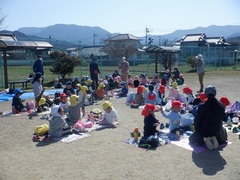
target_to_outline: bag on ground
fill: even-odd
[[[39,125],[34,127],[34,131],[36,135],[42,135],[48,133],[49,127],[49,125],[47,124],[41,124],[43,125]]]

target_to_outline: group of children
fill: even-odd
[[[127,97],[128,103],[141,105],[145,105],[141,113],[144,117],[144,136],[147,137],[158,133],[157,127],[159,127],[160,123],[156,118],[154,114],[157,110],[161,112],[162,117],[169,119],[169,128],[170,132],[175,134],[180,135],[190,130],[193,130],[193,121],[186,122],[186,119],[182,117],[183,114],[190,113],[194,116],[196,116],[198,106],[204,103],[207,99],[204,93],[199,94],[198,97],[195,97],[191,88],[187,86],[183,87],[182,92],[180,92],[176,78],[170,85],[169,79],[174,77],[169,75],[167,69],[164,77],[166,84],[162,84],[162,80],[159,79],[157,75],[153,76],[153,79],[150,83],[145,75],[139,75],[142,81],[138,83],[128,80],[128,82],[123,81],[119,81],[120,87],[121,88],[118,96],[123,97]],[[97,89],[93,91],[91,84],[92,83],[91,79],[83,79],[79,82],[77,77],[72,81],[68,81],[65,87],[58,97],[59,101],[54,101],[54,103],[51,107],[51,116],[49,120],[49,132],[50,137],[57,138],[66,133],[79,132],[84,132],[84,126],[77,131],[74,129],[74,125],[79,121],[81,121],[81,114],[84,115],[84,106],[89,105],[94,102],[94,98],[104,99],[104,98],[109,96],[109,92],[112,93],[114,86],[114,78],[119,79],[116,71],[116,76],[110,75],[103,81],[99,81]],[[103,117],[94,118],[94,122],[91,123],[107,124],[111,125],[118,121],[119,117],[117,112],[109,101],[105,101],[102,106],[104,113]],[[14,90],[14,96],[12,102],[12,112],[15,113],[26,112],[28,109],[23,104],[24,101],[20,97],[24,91],[18,88]],[[33,82],[35,98],[36,102],[35,107],[41,106],[45,104],[46,100],[39,101],[39,95],[43,88],[41,84],[41,75],[35,75]],[[230,103],[227,97],[223,97],[219,100],[226,106],[230,106]],[[136,84],[137,89],[137,93],[128,93],[130,87],[135,87]],[[165,112],[163,107],[167,104],[166,103],[170,105],[169,113]],[[34,136],[33,140],[38,141],[40,137]],[[166,89],[169,94],[165,97]],[[45,97],[42,93],[42,97]],[[45,139],[49,139],[46,136]]]

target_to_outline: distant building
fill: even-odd
[[[205,33],[199,33],[197,34],[189,34],[185,35],[182,39],[176,41],[174,45],[175,46],[181,47],[182,46],[226,46],[230,45],[226,43],[224,37],[207,37]]]
[[[173,46],[175,47],[179,47],[181,50],[180,59],[183,63],[186,59],[186,58],[192,56],[196,56],[197,54],[201,54],[204,56],[205,62],[209,64],[213,64],[219,66],[226,65],[230,65],[234,64],[236,60],[235,53],[236,47],[226,43],[225,38],[221,36],[217,37],[207,37],[205,33],[199,33],[195,34],[188,34],[186,35],[182,38],[176,41]]]

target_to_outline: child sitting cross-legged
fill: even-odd
[[[102,106],[104,111],[105,111],[103,115],[102,121],[101,119],[98,123],[101,125],[113,125],[117,123],[119,119],[119,116],[117,112],[114,108],[112,104],[113,103],[108,102],[110,101],[105,101]]]
[[[172,100],[172,105],[171,110],[167,115],[163,110],[161,106],[160,111],[162,115],[162,116],[168,119],[169,119],[169,128],[170,132],[178,135],[185,133],[186,129],[183,129],[185,128],[180,126],[181,118],[180,111],[183,106],[182,105],[180,101],[174,100],[173,102]],[[188,128],[187,130],[189,130]]]
[[[152,135],[155,135],[155,133],[158,133],[158,130],[156,129],[159,125],[160,124],[158,120],[156,118],[154,114],[156,110],[157,112],[158,110],[158,109],[155,105],[151,104],[146,104],[144,108],[141,113],[144,117],[144,137],[148,137]]]
[[[20,97],[23,93],[23,92],[20,88],[16,88],[15,90],[14,88],[14,96],[12,100],[12,112],[13,114],[17,114],[21,112],[26,112],[27,110],[25,106],[24,107],[23,103],[25,100],[20,98]]]

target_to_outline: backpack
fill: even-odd
[[[159,138],[152,135],[148,137],[142,137],[139,142],[138,147],[144,148],[147,149],[156,149],[158,147],[159,143]]]
[[[39,125],[34,127],[34,131],[36,135],[43,135],[47,133],[48,133],[49,127],[49,125],[47,124],[41,124],[43,125]]]
[[[100,118],[98,117],[102,115],[102,111],[101,110],[96,108],[97,109],[93,109],[90,111],[90,115],[91,113],[94,114],[95,119],[96,118]]]

